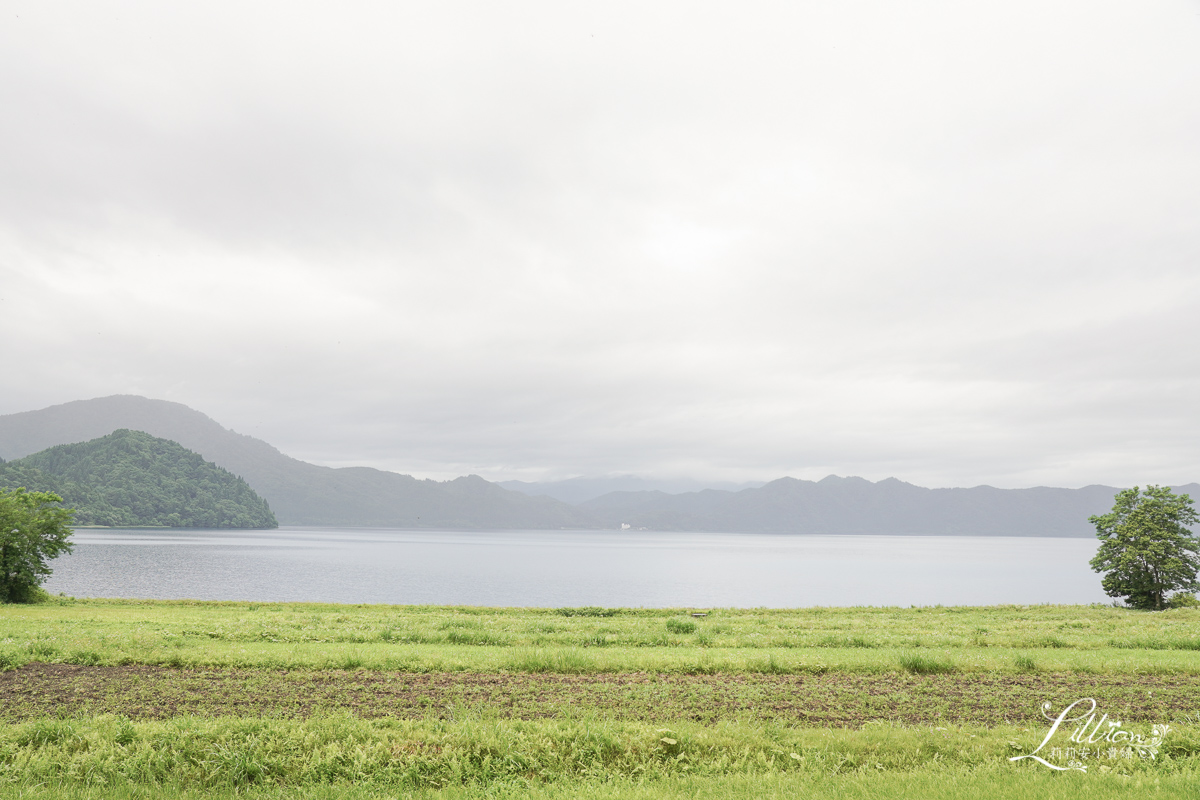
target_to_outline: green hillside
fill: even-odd
[[[87,442],[56,446],[8,463],[0,463],[0,487],[25,487],[33,490],[52,491],[63,497],[65,506],[76,508],[75,524],[120,527],[156,526],[218,528],[275,528],[278,523],[267,503],[243,480],[176,443],[138,431],[123,429]]]
[[[123,395],[72,402],[35,411],[0,416],[0,458],[18,459],[56,445],[87,441],[126,427],[174,441],[245,479],[261,497],[266,498],[281,524],[371,527],[502,529],[594,528],[590,516],[569,505],[548,497],[534,497],[506,490],[475,475],[448,481],[422,480],[408,475],[361,467],[334,468],[312,464],[289,457],[265,441],[231,431],[205,415],[179,403]]]

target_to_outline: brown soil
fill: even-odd
[[[820,726],[854,727],[871,720],[918,725],[955,723],[985,725],[1042,723],[1041,705],[1051,701],[1055,713],[1074,700],[1091,696],[1113,720],[1168,722],[1196,711],[1200,703],[1200,676],[958,675],[862,675],[835,673],[820,675],[658,675],[641,673],[578,675],[438,673],[420,674],[367,671],[291,671],[248,669],[176,669],[148,666],[100,667],[34,663],[0,675],[0,718],[12,721],[43,716],[113,713],[136,719],[155,719],[187,714],[301,717],[344,711],[365,718],[414,718],[477,715],[527,719],[587,715],[646,721],[748,719]]]

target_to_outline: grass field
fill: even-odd
[[[0,607],[0,797],[688,797],[1122,797],[1200,797],[1200,609],[1145,613],[1107,607],[880,608],[772,610],[522,609],[120,601],[53,599],[45,604]],[[1084,775],[1007,759],[1034,751],[1049,730],[1040,705],[1050,701],[1055,710],[1086,696],[1128,730],[1148,733],[1153,724],[1171,725],[1154,759],[1095,752]]]

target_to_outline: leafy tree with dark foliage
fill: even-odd
[[[1110,597],[1124,597],[1128,605],[1134,608],[1160,610],[1168,604],[1168,593],[1176,592],[1189,594],[1198,590],[1197,573],[1200,568],[1200,539],[1188,528],[1200,521],[1188,494],[1176,495],[1167,487],[1148,486],[1143,493],[1138,487],[1118,492],[1111,513],[1089,517],[1089,521],[1095,525],[1101,544],[1090,563],[1094,571],[1107,573],[1102,580],[1103,589]]]
[[[72,551],[69,541],[73,512],[58,505],[62,500],[58,495],[46,492],[32,492],[20,488],[13,490],[0,490],[0,602],[26,602],[33,599],[37,588],[51,572],[46,562],[60,554]]]

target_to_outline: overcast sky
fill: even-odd
[[[860,475],[942,487],[1176,483],[1200,480],[1200,2],[1130,0],[673,2],[11,2],[0,8],[0,414],[122,392],[179,401],[299,458],[330,465],[366,464],[436,479],[465,474],[532,480],[625,473],[733,480]]]

